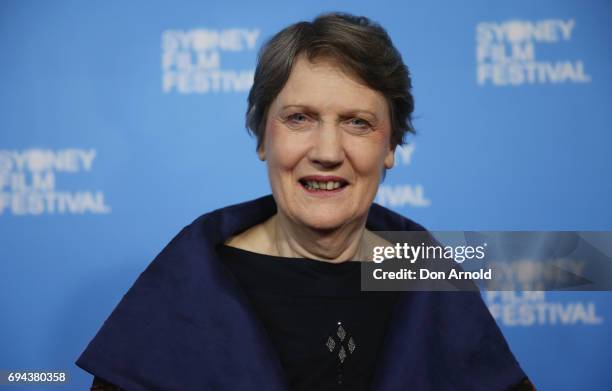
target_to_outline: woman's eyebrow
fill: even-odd
[[[378,119],[377,115],[373,112],[369,110],[363,109],[352,109],[344,111],[339,115],[343,117],[347,117],[354,116],[360,114],[365,114],[370,116],[377,120]],[[281,110],[285,110],[291,108],[296,108],[301,109],[309,113],[317,112],[318,110],[308,105],[304,104],[289,104],[281,107]]]
[[[307,111],[316,111],[315,109],[307,105],[303,104],[289,104],[281,107],[281,110],[285,110],[289,108],[296,108],[303,109]]]
[[[360,109],[356,109],[358,110],[350,110],[344,113],[342,116],[346,117],[350,117],[358,115],[364,115],[370,116],[374,119],[376,120],[378,119],[377,115],[373,112],[368,110]]]

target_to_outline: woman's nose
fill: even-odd
[[[342,132],[339,126],[331,124],[320,124],[315,132],[313,132],[313,142],[308,155],[310,161],[325,168],[333,168],[339,165],[341,165],[345,157],[342,141]]]

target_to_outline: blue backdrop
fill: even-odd
[[[612,230],[612,163],[609,119],[612,96],[610,41],[612,34],[612,3],[605,1],[397,1],[312,1],[302,3],[235,1],[175,1],[87,2],[65,1],[5,1],[0,4],[0,106],[0,370],[68,370],[72,378],[66,389],[86,389],[92,378],[72,364],[140,272],[182,227],[207,210],[270,193],[264,165],[254,154],[255,145],[244,129],[244,113],[258,49],[267,38],[290,23],[311,18],[324,11],[340,10],[366,15],[385,26],[413,73],[417,136],[397,153],[397,166],[389,172],[376,200],[434,230]],[[609,363],[612,359],[612,306],[609,293],[553,293],[527,294],[483,294],[526,372],[542,390],[607,389],[612,382]]]

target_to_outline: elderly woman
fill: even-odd
[[[412,130],[410,119],[414,107],[408,71],[386,32],[366,18],[342,14],[325,14],[310,22],[294,23],[274,36],[262,49],[248,101],[247,126],[257,137],[257,156],[267,163],[272,195],[205,214],[183,229],[140,276],[76,363],[96,377],[92,389],[159,390],[497,390],[532,389],[479,296],[473,292],[361,292],[359,263],[370,259],[372,244],[381,240],[371,231],[424,230],[421,226],[372,202],[385,172],[394,166],[394,150]]]

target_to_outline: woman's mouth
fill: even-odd
[[[349,183],[342,178],[338,177],[313,177],[305,177],[300,179],[299,181],[303,188],[310,192],[332,192],[337,191],[345,187]]]

